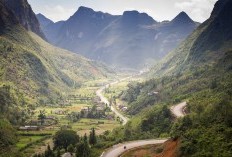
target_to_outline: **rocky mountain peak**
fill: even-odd
[[[156,21],[151,17],[147,14],[145,13],[141,13],[135,10],[131,11],[125,11],[122,16],[122,19],[124,23],[127,23],[131,25],[137,24],[146,25],[150,25],[156,23]]]
[[[185,24],[194,23],[194,22],[187,14],[187,13],[182,11],[182,12],[179,13],[172,21],[172,23],[179,24]]]

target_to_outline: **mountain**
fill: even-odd
[[[77,12],[66,21],[64,22],[58,22],[45,28],[44,31],[46,35],[50,42],[56,45],[66,49],[71,50],[75,52],[81,52],[82,55],[88,56],[88,52],[91,51],[90,47],[97,39],[97,34],[104,28],[112,21],[114,20],[116,16],[113,16],[109,14],[100,12],[96,12],[89,8],[84,7],[80,7]],[[54,30],[52,31],[50,33],[50,30]],[[55,30],[56,32],[53,31]]]
[[[43,15],[41,14],[37,14],[36,16],[38,20],[40,23],[41,27],[46,27],[51,24],[53,24],[55,23],[51,20],[47,18]]]
[[[14,14],[7,8],[6,8],[4,4],[0,1],[0,13],[1,11],[0,18],[0,33],[2,34],[4,31],[5,30],[10,27],[19,23],[18,22],[14,17]]]
[[[230,156],[232,152],[230,147],[231,143],[232,111],[232,26],[232,0],[219,0],[216,3],[210,18],[198,27],[181,45],[171,52],[149,72],[149,76],[150,80],[134,86],[130,85],[130,89],[122,95],[129,100],[133,99],[128,105],[128,113],[133,114],[139,113],[148,116],[150,114],[142,111],[151,109],[153,107],[177,104],[186,101],[187,105],[185,110],[187,115],[173,123],[165,126],[169,126],[169,136],[180,142],[178,146],[180,148],[178,151],[179,156],[186,156],[190,157],[199,156]],[[154,118],[156,114],[152,114],[150,118],[144,118],[144,122],[132,121],[138,126],[133,131],[129,125],[127,127],[133,134],[143,126],[147,129],[145,134],[135,136],[137,137],[148,135],[152,135],[158,132],[155,127],[163,125],[154,122],[163,118],[162,123],[168,122],[169,116],[159,116],[159,118]],[[146,94],[154,90],[159,94],[151,97]],[[134,88],[138,92],[132,92]],[[149,124],[154,123],[154,125]]]
[[[202,24],[183,41],[181,45],[171,52],[149,72],[149,80],[142,82],[132,82],[128,85],[128,89],[122,92],[119,96],[122,100],[126,102],[128,109],[126,114],[135,115],[125,126],[115,129],[111,135],[116,139],[122,139],[130,141],[134,140],[151,138],[172,137],[173,140],[178,142],[176,152],[176,156],[184,157],[217,156],[231,156],[232,152],[231,145],[232,129],[232,28],[232,0],[218,0],[209,19]],[[175,119],[170,112],[171,105],[182,103],[186,101],[187,105],[184,109],[186,115],[182,118]],[[184,21],[175,19],[173,23],[179,23]],[[187,17],[184,13],[181,17]],[[193,22],[190,19],[187,23]],[[170,147],[164,147],[163,150]]]
[[[232,13],[230,10],[231,8],[230,4],[231,2],[227,0],[225,1],[219,0],[215,5],[215,7],[212,13],[210,18],[202,24],[175,50],[162,60],[160,64],[159,64],[153,68],[153,74],[158,75],[156,76],[171,75],[181,73],[192,70],[198,71],[197,67],[204,66],[213,66],[223,58],[227,56],[224,55],[229,55],[232,48],[230,45],[232,38],[232,30],[231,32],[232,25],[232,21],[229,17]]]
[[[112,66],[120,68],[127,68],[138,69],[151,64],[165,56],[168,52],[174,48],[196,28],[198,24],[191,20],[186,13],[183,12],[170,22],[158,22],[156,21],[146,13],[140,13],[137,11],[125,11],[122,15],[116,16],[100,12],[95,12],[92,8],[80,7],[77,12],[66,21],[59,22],[43,28],[44,33],[50,42],[58,46],[81,54],[91,59],[104,62]],[[43,24],[43,21],[39,22]]]
[[[32,10],[30,5],[28,4],[27,0],[2,0],[7,7],[12,11],[17,18],[17,19],[20,23],[26,30],[31,31],[35,33],[44,39],[45,39],[45,36],[42,31],[40,27],[40,25],[36,17],[36,16]]]
[[[92,61],[71,52],[52,46],[36,34],[25,29],[18,18],[10,8],[0,1],[0,26],[1,30],[0,41],[0,102],[0,114],[4,113],[5,117],[15,124],[20,123],[24,116],[19,116],[19,114],[23,114],[20,109],[27,107],[30,105],[49,103],[55,103],[58,99],[66,97],[66,93],[80,87],[82,83],[88,80],[92,80],[98,78],[105,78],[111,71],[102,64]],[[22,17],[29,17],[30,11],[22,11],[20,13]],[[14,3],[17,6],[21,6],[24,1],[18,1]],[[22,117],[22,119],[17,118],[17,116]],[[35,26],[37,29],[39,26]]]

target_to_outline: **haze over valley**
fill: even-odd
[[[134,4],[120,1],[121,5],[111,0],[113,4],[91,1],[77,1],[79,7],[74,11],[70,11],[71,2],[54,1],[0,0],[0,157],[145,157],[149,156],[156,157],[229,157],[232,153],[232,33],[232,0],[204,0],[200,1],[192,0],[181,2],[179,0],[156,2],[163,10],[162,16],[159,9],[151,11],[151,5],[156,5],[148,1],[138,1]],[[51,4],[55,6],[60,5],[59,10],[66,14],[75,12],[69,18],[62,21],[55,22],[51,19],[60,15],[51,14],[52,8],[48,9]],[[122,13],[117,15],[112,13],[124,4],[126,6],[130,4],[132,9],[125,9]],[[160,19],[175,12],[180,11],[170,20]],[[203,16],[201,12],[211,10],[210,18]],[[97,11],[83,4],[97,8],[103,8],[103,11]],[[202,23],[194,21],[193,19],[206,19]],[[47,14],[39,13],[38,9]],[[192,11],[188,10],[191,5]],[[140,10],[147,10],[147,13]]]

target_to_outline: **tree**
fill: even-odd
[[[87,137],[86,133],[82,141],[80,141],[82,142],[78,144],[76,150],[76,157],[89,157],[90,155],[90,148],[88,144]]]
[[[72,144],[68,146],[67,151],[71,153],[71,156],[74,152],[74,148]]]
[[[44,109],[42,112],[42,110],[38,111],[40,112],[38,116],[38,120],[40,120],[41,124],[42,126],[44,122],[44,120],[46,117]]]
[[[7,120],[3,119],[0,119],[0,157],[2,153],[6,151],[4,150],[9,150],[10,147],[14,145],[17,141],[17,138],[16,131]]]
[[[76,133],[75,131],[71,130],[61,130],[57,132],[56,133],[53,140],[54,144],[54,147],[57,148],[64,148],[67,152],[67,147],[72,144],[72,145],[76,145],[79,141],[79,137]]]
[[[48,157],[54,157],[55,156],[53,152],[50,147],[50,145],[48,145],[47,148],[46,152],[45,150],[45,155],[43,156]]]
[[[91,131],[90,130],[89,143],[91,145],[95,145],[97,142],[96,133],[95,135],[95,130],[93,127]]]
[[[56,157],[61,157],[60,149],[58,147]]]

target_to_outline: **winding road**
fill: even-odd
[[[182,102],[182,103],[175,105],[170,108],[171,112],[178,118],[183,117],[186,115],[184,111],[184,109],[187,105],[187,102]]]
[[[129,149],[136,148],[142,146],[153,144],[161,144],[168,140],[169,139],[155,139],[151,140],[145,140],[133,141],[121,144],[119,144],[115,145],[106,151],[102,153],[101,157],[119,157],[124,152]],[[180,118],[184,116],[185,114],[183,110],[186,106],[187,104],[186,102],[182,102],[182,103],[175,105],[170,108],[171,112],[178,118]],[[125,119],[125,124],[128,120],[129,119]],[[103,97],[106,101],[107,103],[107,99],[104,97]],[[126,149],[123,148],[126,146]],[[101,89],[99,92],[101,93]],[[123,115],[120,116],[124,117]],[[104,89],[103,87],[102,91]]]
[[[142,146],[153,144],[161,144],[168,140],[169,139],[149,139],[147,140],[143,140],[127,142],[122,144],[122,143],[115,145],[106,151],[102,153],[101,157],[117,157],[127,150],[130,149]],[[113,85],[125,80],[126,80],[132,77],[128,77],[108,84],[102,87],[96,91],[96,95],[101,99],[101,101],[108,105],[112,111],[113,112],[123,121],[123,125],[125,125],[128,121],[129,119],[116,110],[113,106],[110,106],[110,104],[108,100],[102,93],[105,89],[110,87],[110,85]],[[180,118],[186,115],[184,111],[185,106],[186,108],[187,102],[182,102],[182,103],[172,106],[170,109],[173,114],[174,115],[178,118]],[[126,147],[126,149],[123,148]]]
[[[115,113],[115,115],[119,117],[122,121],[123,123],[121,124],[125,125],[128,121],[129,119],[125,116],[121,114],[121,113],[116,110],[118,109],[115,109],[112,105],[111,107],[109,102],[108,100],[102,93],[105,89],[110,87],[110,85],[112,85],[116,84],[120,82],[128,79],[132,77],[126,77],[128,78],[124,78],[114,82],[108,84],[102,87],[96,91],[96,95],[100,98],[101,102],[105,103],[105,105],[106,103],[108,107],[110,107],[111,111]]]
[[[130,149],[146,145],[157,144],[161,144],[168,140],[166,139],[157,139],[155,140],[143,140],[130,142],[126,143],[122,143],[115,145],[110,149],[102,154],[101,157],[117,157],[119,156],[124,152],[129,149]],[[126,146],[126,149],[124,149],[124,146]]]

